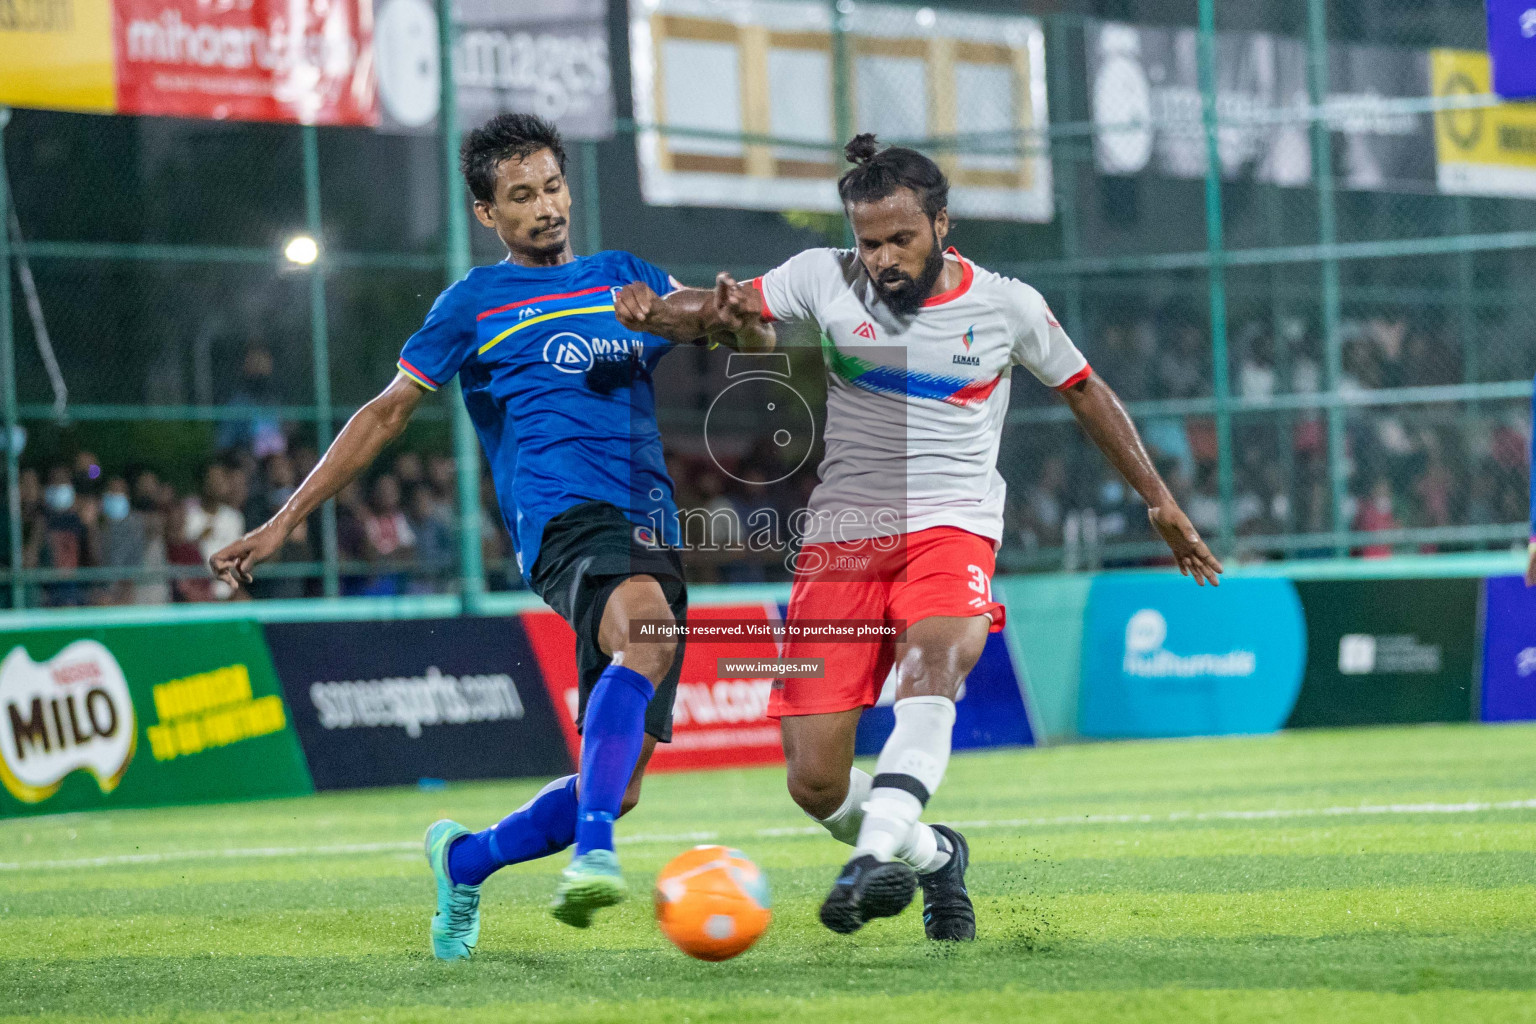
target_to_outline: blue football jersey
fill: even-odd
[[[615,290],[640,280],[662,295],[675,288],[668,274],[630,253],[605,251],[554,267],[527,267],[507,262],[475,268],[439,295],[422,326],[405,344],[398,365],[402,372],[432,391],[458,373],[466,405],[489,462],[504,520],[514,541],[519,566],[526,579],[535,566],[546,522],[562,511],[588,501],[609,501],[638,526],[648,526],[674,546],[677,542],[676,510],[656,418],[652,372],[671,344],[663,338],[626,329],[613,315]]]

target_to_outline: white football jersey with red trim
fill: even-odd
[[[755,281],[771,319],[814,321],[822,330],[828,384],[825,452],[809,507],[814,516],[804,535],[805,543],[852,540],[912,532],[937,526],[955,526],[1001,542],[1006,485],[995,467],[1009,400],[1010,368],[1022,364],[1047,386],[1065,388],[1089,375],[1089,365],[1053,316],[1040,293],[1027,284],[976,266],[951,248],[945,256],[959,264],[961,282],[954,290],[930,297],[916,314],[899,316],[879,299],[854,250],[826,249],[806,250]]]

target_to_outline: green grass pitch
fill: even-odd
[[[1256,738],[1093,745],[957,756],[929,817],[959,823],[972,839],[980,940],[960,949],[927,944],[917,908],[843,938],[821,929],[814,912],[847,850],[816,831],[786,798],[781,768],[651,778],[641,808],[621,824],[621,855],[637,897],[583,933],[556,925],[545,912],[560,858],[504,870],[486,884],[482,941],[473,962],[445,965],[431,959],[427,934],[432,885],[418,845],[426,824],[444,814],[480,828],[525,800],[537,782],[463,784],[441,791],[381,790],[247,804],[68,816],[0,822],[0,1020],[35,1022],[530,1022],[724,1022],[1033,1021],[1536,1021],[1536,726],[1462,726],[1280,734]],[[663,862],[696,841],[736,844],[765,867],[774,889],[776,922],[756,948],[726,964],[695,963],[667,945],[652,921],[648,885]]]

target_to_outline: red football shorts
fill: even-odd
[[[924,618],[988,616],[992,633],[1004,628],[1005,609],[991,597],[991,579],[996,565],[993,541],[956,527],[940,526],[897,537],[807,546],[800,554],[787,614],[788,621],[853,620],[891,623],[903,628]],[[769,718],[837,712],[875,705],[894,660],[895,640],[800,639],[790,636],[784,645],[784,658],[824,658],[824,677],[783,679],[774,681],[767,712]]]

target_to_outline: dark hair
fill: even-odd
[[[549,149],[555,157],[563,174],[566,166],[566,154],[559,131],[550,123],[535,115],[526,113],[503,113],[492,118],[466,136],[460,148],[460,169],[474,197],[479,201],[493,202],[496,172],[499,163],[510,158],[524,159],[543,149]]]
[[[901,187],[914,191],[930,221],[947,206],[949,183],[941,169],[932,159],[913,149],[895,146],[879,150],[875,134],[865,133],[855,136],[845,147],[845,158],[856,166],[844,173],[838,182],[838,190],[843,203],[876,201],[887,197]]]

